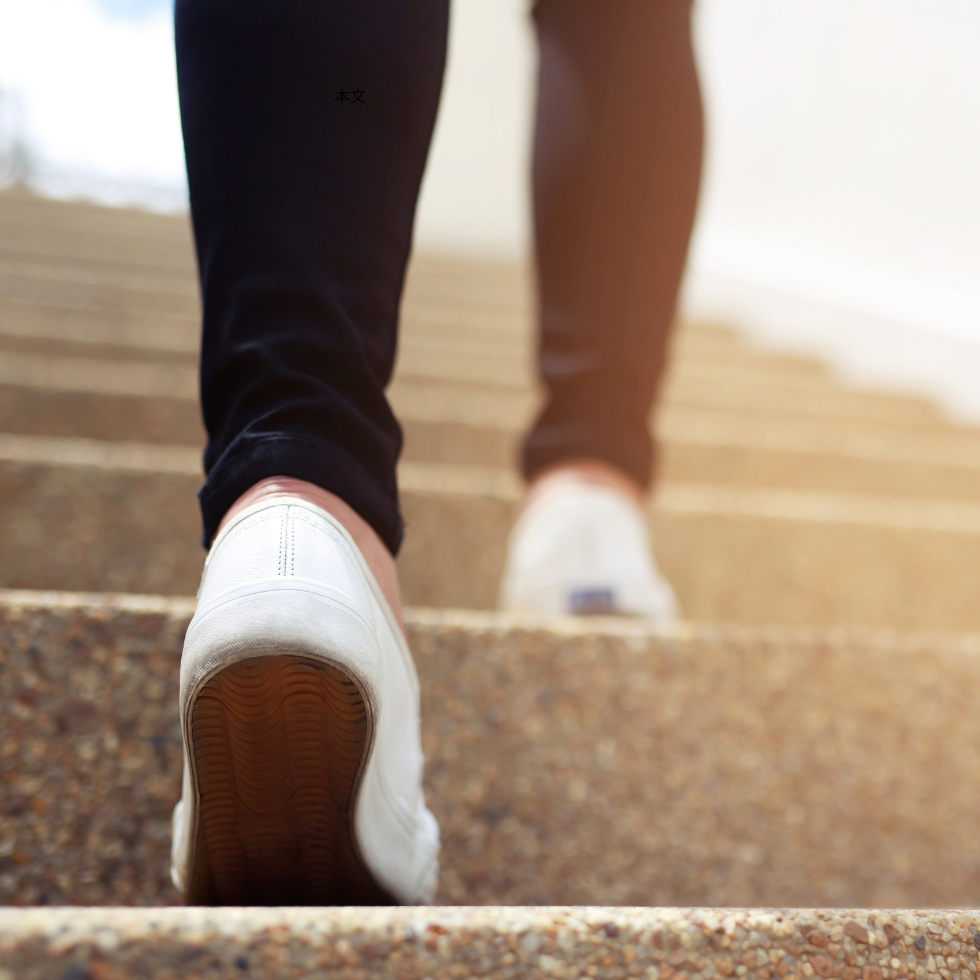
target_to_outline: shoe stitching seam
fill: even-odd
[[[285,504],[288,511],[296,512],[293,521],[302,521],[310,527],[323,534],[332,542],[339,546],[356,570],[360,582],[370,596],[372,592],[370,583],[365,575],[360,562],[347,541],[342,535],[334,533],[336,529],[330,524],[326,526],[307,514],[306,509]],[[222,544],[235,538],[247,529],[280,517],[273,508],[267,515],[259,513],[236,524],[229,532]],[[278,573],[279,577],[289,577],[284,569],[286,546],[285,539],[287,518],[283,515],[280,533]]]
[[[271,520],[275,520],[279,515],[274,513],[262,514],[259,512],[240,522],[235,524],[229,531],[226,537],[222,539],[221,544],[240,535],[243,530],[265,522]]]
[[[302,508],[295,508],[301,512],[295,519],[303,521],[312,528],[322,533],[342,548],[356,569],[360,580],[368,595],[368,609],[374,621],[376,615],[374,611],[375,604],[379,601],[375,595],[373,587],[365,574],[361,563],[366,561],[363,556],[359,559],[344,536],[336,533],[336,528],[329,522],[308,517],[309,512]],[[380,610],[380,618],[386,628],[391,630],[401,657],[404,662],[410,680],[418,695],[419,687],[416,668],[407,642],[396,622],[389,622],[383,610]],[[372,624],[374,629],[379,629],[376,621]],[[394,621],[394,614],[392,610],[391,615]]]
[[[288,518],[288,507],[286,514],[281,516],[281,520],[279,546],[279,551],[277,573],[277,577],[281,578],[284,577],[283,573],[283,569],[285,542],[286,527]]]
[[[274,520],[277,515],[269,514],[260,517],[257,515],[233,526],[222,540],[219,547],[212,546],[205,561],[205,566],[202,576],[202,581],[198,596],[203,591],[204,577],[208,572],[217,552],[225,543],[236,539],[245,528],[250,528],[270,520]]]
[[[295,521],[302,521],[315,530],[325,535],[333,542],[340,546],[355,568],[362,584],[370,594],[371,587],[356,556],[351,550],[349,544],[342,536],[330,533],[336,529],[329,525],[325,527],[321,524],[304,516],[296,516]]]
[[[362,567],[363,558],[355,554],[345,536],[337,531],[331,522],[312,514],[306,507],[285,504],[287,508],[295,513],[294,520],[301,520],[312,528],[327,536],[330,541],[338,545],[357,570],[358,579],[370,598],[374,599],[374,590]],[[262,517],[248,518],[235,525],[233,531],[229,531],[228,540],[246,528],[276,518],[275,512]],[[403,657],[407,651],[402,649],[403,643],[396,638]],[[392,630],[398,631],[397,625],[391,625]],[[387,617],[382,613],[382,619],[387,623]],[[369,609],[373,603],[368,602]]]
[[[209,551],[209,556],[226,541],[240,534],[243,528],[249,527],[277,517],[276,513],[256,509],[252,514],[242,518],[238,518],[220,532],[220,542],[216,536]]]

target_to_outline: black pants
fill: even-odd
[[[204,310],[201,373],[202,406],[209,439],[205,457],[206,481],[200,492],[206,545],[232,502],[260,479],[281,474],[308,480],[342,497],[372,525],[394,554],[402,536],[395,472],[402,434],[384,395],[396,352],[398,313],[419,189],[443,79],[449,0],[176,0],[176,43],[181,109]],[[690,37],[690,0],[539,0],[533,14],[540,45],[533,179],[541,329],[539,367],[549,397],[523,448],[525,475],[566,458],[605,459],[647,485],[654,456],[646,421],[661,371],[697,197],[702,139],[701,107]]]

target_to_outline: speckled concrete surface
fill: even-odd
[[[661,636],[637,624],[566,621],[545,629],[500,616],[415,612],[412,637],[423,680],[429,797],[442,823],[447,856],[439,897],[454,902],[840,906],[975,905],[980,899],[980,842],[973,842],[980,799],[980,718],[973,703],[980,678],[980,643],[968,640],[866,634],[693,627]]]
[[[0,607],[0,903],[159,904],[175,901],[166,860],[170,837],[169,817],[179,791],[180,733],[176,710],[177,672],[183,633],[195,605],[192,600],[7,593]]]
[[[980,717],[975,702],[980,682],[980,639],[860,633],[689,627],[664,635],[627,621],[557,621],[545,624],[496,615],[415,610],[408,619],[422,684],[428,799],[444,830],[443,870],[438,901],[449,904],[545,904],[964,907],[980,904]],[[0,902],[19,904],[170,904],[177,900],[166,877],[169,813],[179,791],[179,738],[175,705],[179,641],[192,607],[187,600],[106,600],[9,594],[0,606],[0,807]]]
[[[667,980],[708,980],[733,976],[750,980],[809,980],[813,977],[847,980],[964,980],[977,976],[980,913],[847,910],[631,909],[591,907],[541,908],[321,909],[163,909],[154,911],[74,909],[0,912],[0,980],[120,980],[124,978],[221,977],[428,980],[573,978]]]

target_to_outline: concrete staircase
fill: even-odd
[[[656,426],[665,449],[653,512],[656,551],[690,619],[758,623],[871,625],[907,628],[972,629],[980,626],[971,573],[980,555],[980,432],[947,423],[923,400],[847,389],[814,362],[755,351],[719,327],[686,325],[680,331]],[[0,203],[0,486],[0,586],[185,595],[195,592],[201,560],[195,497],[203,438],[196,399],[197,299],[187,225],[180,220],[7,196]],[[401,484],[410,531],[400,562],[406,600],[415,605],[493,609],[505,538],[519,486],[511,466],[520,432],[534,411],[530,284],[523,270],[420,257],[413,262],[404,309],[403,344],[391,394],[407,433]]]
[[[665,448],[652,514],[657,559],[677,589],[689,626],[662,632],[630,620],[536,621],[492,613],[505,539],[520,488],[512,463],[521,430],[534,411],[530,283],[524,270],[417,255],[409,276],[400,359],[391,395],[407,434],[401,482],[409,531],[399,562],[422,684],[428,796],[444,830],[444,868],[438,901],[446,905],[966,907],[980,903],[980,717],[973,704],[980,685],[980,611],[980,430],[951,425],[924,401],[844,387],[815,362],[754,350],[721,326],[683,324],[655,425]],[[0,904],[162,906],[178,900],[167,875],[170,811],[179,793],[180,737],[176,711],[177,662],[202,559],[196,499],[203,437],[196,401],[197,295],[185,220],[0,194],[0,588],[0,785]],[[965,913],[751,912],[608,908],[205,912],[132,908],[126,910],[0,910],[0,978],[49,977],[342,975],[346,977],[603,976],[891,979],[976,975],[980,917]]]

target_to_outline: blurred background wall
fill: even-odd
[[[697,38],[708,113],[708,156],[705,191],[683,302],[684,315],[728,321],[766,345],[820,353],[843,373],[863,382],[930,393],[956,417],[980,420],[980,60],[980,4],[969,0],[697,0]],[[0,0],[0,180],[23,176],[40,192],[171,210],[185,206],[168,0]],[[417,242],[430,249],[521,259],[529,254],[528,154],[533,106],[534,48],[526,0],[454,0],[447,82],[418,214]]]

